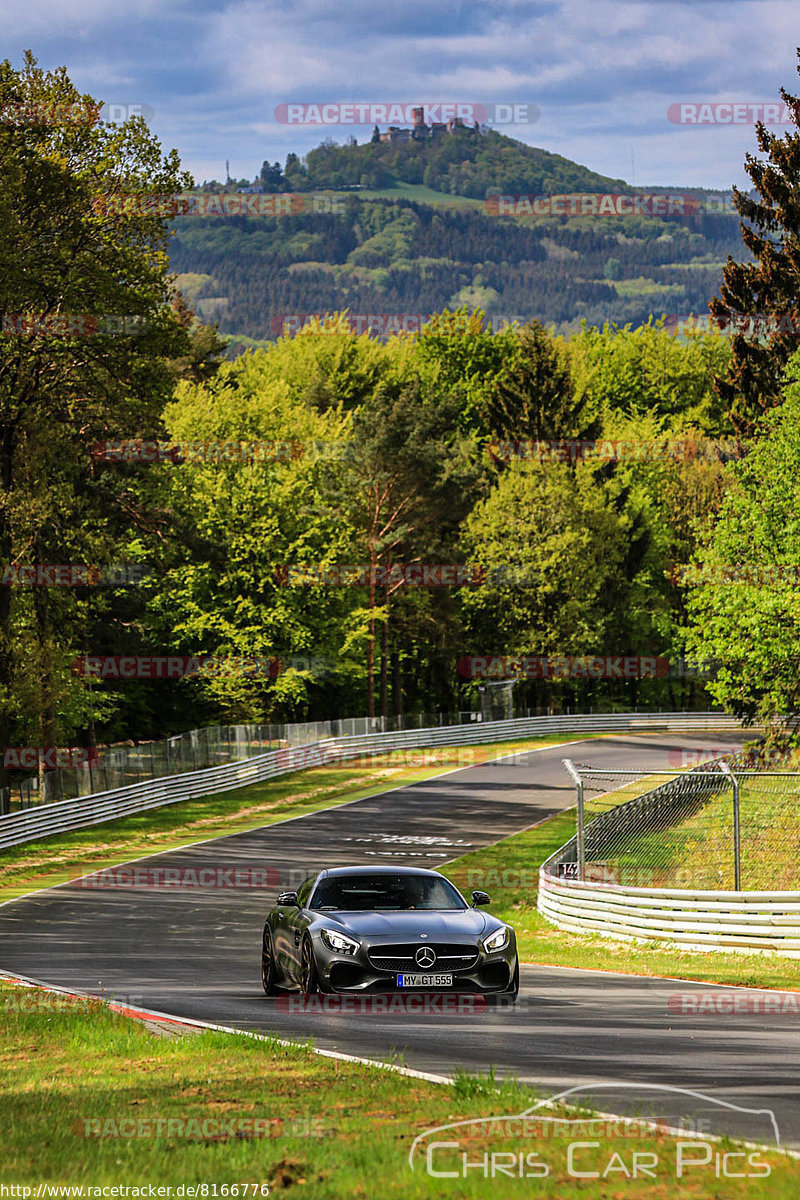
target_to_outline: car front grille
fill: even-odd
[[[429,970],[435,973],[465,971],[474,967],[479,957],[478,946],[460,943],[439,943],[426,941],[403,944],[389,944],[374,947],[368,951],[368,957],[372,966],[379,970],[397,972],[422,972]],[[428,946],[436,955],[436,960],[430,968],[419,967],[415,961],[414,955],[422,946]]]

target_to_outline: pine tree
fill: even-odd
[[[708,304],[713,318],[723,327],[732,327],[732,358],[727,375],[715,381],[718,393],[725,402],[734,425],[743,436],[755,432],[765,411],[779,403],[784,365],[797,347],[799,325],[797,298],[800,287],[800,134],[796,128],[780,136],[771,133],[761,121],[756,124],[757,142],[765,160],[747,154],[744,166],[760,198],[733,188],[733,203],[742,220],[741,228],[743,243],[757,261],[740,263],[728,256],[719,295]],[[800,100],[781,89],[782,98],[797,127]]]

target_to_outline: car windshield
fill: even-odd
[[[405,874],[368,874],[360,875],[336,876],[321,880],[316,889],[310,906],[317,910],[374,911],[433,910],[464,910],[467,906],[456,890],[447,880],[433,876]]]

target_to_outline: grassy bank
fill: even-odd
[[[470,1163],[481,1162],[483,1154],[513,1156],[537,1154],[549,1174],[513,1179],[469,1169],[466,1178],[432,1177],[425,1169],[426,1139],[412,1171],[407,1160],[413,1140],[431,1128],[455,1121],[521,1114],[537,1100],[531,1090],[465,1075],[451,1087],[314,1055],[309,1049],[218,1033],[168,1039],[93,1002],[56,1009],[52,996],[0,983],[0,1113],[4,1119],[3,1183],[33,1188],[54,1183],[76,1187],[208,1185],[205,1196],[258,1195],[291,1193],[320,1200],[450,1197],[454,1200],[515,1194],[554,1198],[576,1195],[592,1200],[608,1197],[704,1197],[723,1194],[712,1162],[676,1178],[676,1143],[672,1138],[645,1131],[635,1139],[610,1126],[590,1137],[595,1146],[581,1149],[573,1169],[600,1174],[598,1179],[577,1178],[568,1170],[568,1136],[552,1136],[553,1123],[528,1124],[522,1137],[518,1125],[493,1122],[436,1135],[437,1139],[458,1140],[458,1148],[434,1152],[433,1169],[459,1171],[463,1149]],[[725,1200],[744,1196],[788,1200],[800,1189],[800,1164],[777,1153],[758,1152],[759,1167],[747,1166],[750,1178],[724,1180]],[[620,1163],[630,1172],[633,1152],[651,1155],[652,1177],[625,1178]],[[728,1142],[713,1145],[714,1154],[735,1148]],[[587,1130],[574,1130],[574,1140],[587,1139]]]

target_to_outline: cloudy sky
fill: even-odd
[[[692,125],[669,120],[669,106],[702,102],[752,104],[777,100],[779,86],[798,90],[796,47],[800,42],[800,6],[796,0],[501,0],[489,6],[449,0],[430,5],[397,0],[390,4],[319,0],[130,0],[118,7],[105,0],[38,0],[32,5],[4,3],[3,52],[19,67],[23,50],[30,47],[44,68],[65,64],[78,88],[112,105],[142,106],[166,150],[175,146],[197,181],[223,177],[227,158],[233,178],[254,177],[265,159],[284,161],[290,149],[302,154],[326,137],[368,139],[371,124],[291,125],[275,118],[279,105],[348,102],[526,105],[536,121],[496,126],[506,133],[635,184],[725,187],[746,182],[741,163],[747,150],[755,150],[752,123]]]

